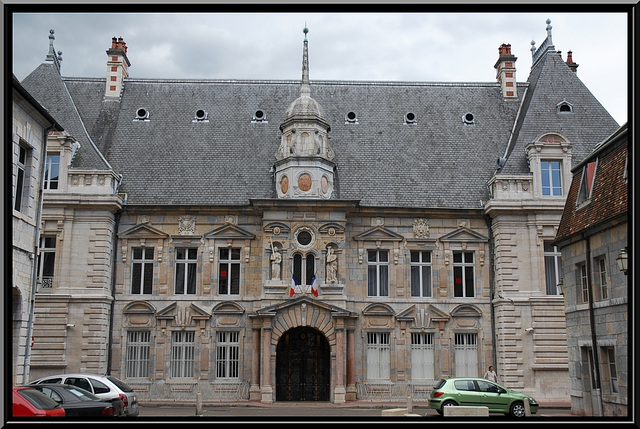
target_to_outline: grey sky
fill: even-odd
[[[531,40],[539,47],[546,37],[546,19],[551,19],[553,43],[565,60],[567,51],[573,51],[573,60],[579,64],[577,75],[620,124],[627,122],[627,104],[628,42],[627,15],[623,13],[545,13],[541,5],[541,13],[462,13],[254,13],[194,14],[182,13],[160,14],[111,14],[47,13],[14,14],[13,19],[13,73],[21,80],[43,62],[48,51],[48,30],[55,29],[55,50],[63,52],[62,75],[72,77],[106,77],[106,55],[112,37],[122,37],[127,44],[131,78],[200,79],[300,79],[303,30],[305,24],[309,28],[310,80],[351,80],[453,82],[493,82],[499,45],[510,43],[512,52],[517,58],[517,81],[526,81],[531,65]]]

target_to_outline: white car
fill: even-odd
[[[75,373],[77,374],[59,374],[40,378],[29,383],[31,385],[44,383],[65,384],[77,386],[90,392],[101,398],[109,399],[120,398],[124,404],[124,415],[133,417],[138,416],[139,412],[137,398],[137,396],[132,388],[117,378],[110,375],[103,375]]]

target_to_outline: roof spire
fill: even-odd
[[[60,51],[56,54],[53,44],[55,38],[54,34],[56,32],[51,28],[49,38],[49,50],[47,55],[45,61],[49,61],[53,62],[57,69],[60,70],[60,63],[62,60],[62,52]]]
[[[307,34],[310,30],[305,26],[303,32],[305,36],[304,39],[303,56],[302,73],[301,96],[310,96],[309,70],[308,53],[308,45]]]

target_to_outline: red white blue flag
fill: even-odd
[[[314,275],[311,282],[311,290],[312,294],[316,297],[318,297],[318,292],[317,288],[315,284],[316,280],[316,278],[315,273]]]
[[[295,276],[292,272],[292,282],[290,288],[290,297],[294,296],[295,292],[295,288],[299,285],[298,284],[295,278]]]

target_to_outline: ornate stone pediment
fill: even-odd
[[[156,313],[156,318],[162,322],[163,328],[168,325],[177,326],[184,328],[188,326],[194,326],[203,327],[203,323],[211,317],[211,315],[193,303],[188,304],[183,302],[174,302]]]
[[[445,242],[467,242],[465,243],[474,242],[488,242],[488,237],[478,233],[468,228],[464,227],[456,230],[441,237],[440,236],[440,241]]]
[[[134,226],[124,231],[118,233],[118,237],[122,239],[130,238],[161,239],[168,237],[168,234],[164,233],[164,232],[145,223],[143,223]]]
[[[404,237],[382,226],[377,226],[354,237],[354,240],[359,241],[402,241]]]
[[[209,232],[204,234],[204,237],[208,239],[254,239],[255,235],[235,225],[231,224],[226,224]]]

